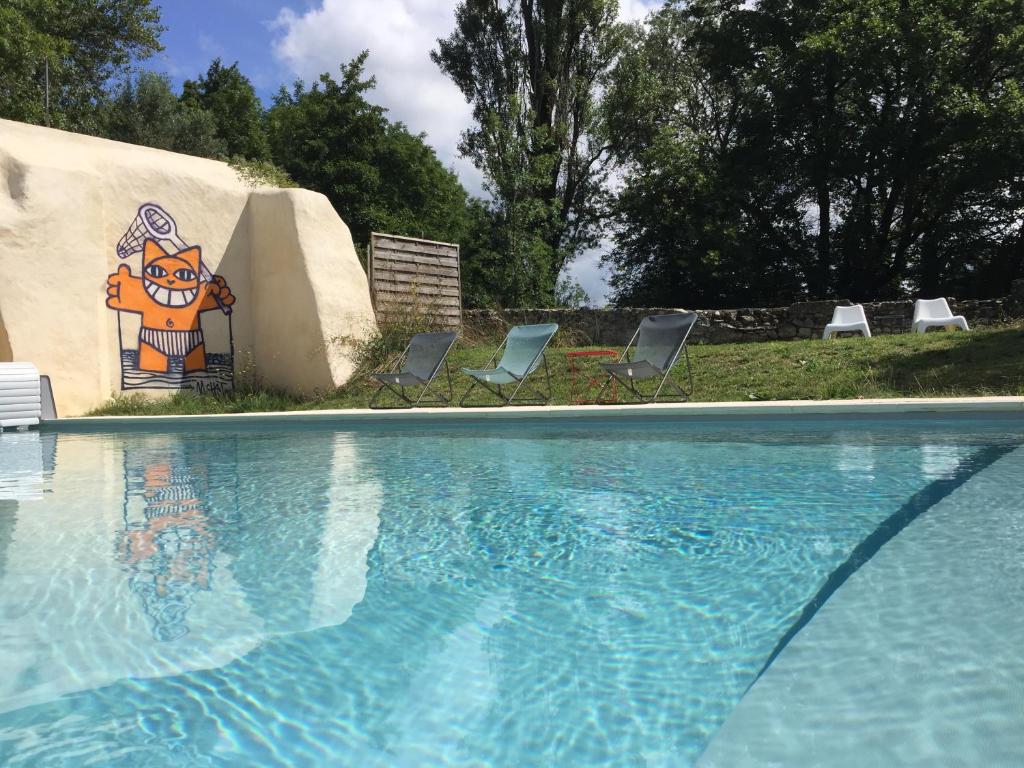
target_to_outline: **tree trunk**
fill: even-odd
[[[830,270],[832,265],[831,240],[832,213],[831,208],[831,195],[829,185],[833,160],[836,98],[837,85],[836,80],[836,63],[833,55],[829,55],[825,62],[823,77],[823,111],[819,127],[819,138],[816,149],[815,170],[816,199],[818,210],[818,232],[816,242],[816,250],[817,260],[814,279],[810,287],[813,298],[825,298],[831,294]]]
[[[825,298],[830,294],[831,240],[831,198],[827,180],[820,180],[817,186],[818,230],[816,246],[817,258],[815,281],[812,290],[812,298]]]
[[[940,282],[938,256],[938,240],[933,231],[921,244],[920,267],[920,275],[918,289],[921,294],[927,296],[934,296],[939,295]]]

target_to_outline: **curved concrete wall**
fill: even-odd
[[[2,308],[0,308],[0,362],[13,362],[13,355],[3,319]]]
[[[375,327],[367,282],[347,227],[323,195],[301,189],[250,188],[224,163],[8,121],[0,120],[0,359],[32,361],[52,379],[60,415],[77,415],[102,403],[114,393],[136,389],[151,392],[203,387],[216,356],[226,378],[244,366],[268,385],[301,393],[342,385],[352,373],[344,342],[362,338]],[[118,249],[139,219],[141,205],[152,202],[174,222],[176,230],[143,255],[143,237],[130,238],[132,247]],[[209,273],[174,285],[173,275],[192,264]],[[154,257],[164,258],[164,278],[149,277]],[[186,264],[190,245],[202,251]],[[230,324],[220,308],[231,301]]]

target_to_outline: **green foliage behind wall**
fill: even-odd
[[[619,24],[616,0],[460,0],[453,28],[430,55],[473,107],[459,149],[483,174],[485,199],[473,199],[427,143],[373,102],[374,80],[364,74],[367,52],[311,83],[295,83],[264,106],[239,66],[215,59],[177,94],[166,76],[138,69],[160,46],[160,13],[155,0],[10,0],[0,3],[0,116],[230,161],[253,183],[297,184],[325,193],[348,224],[361,251],[373,230],[460,243],[466,307],[577,304],[583,299],[564,271],[575,256],[603,241],[616,302],[635,305],[705,307],[787,304],[803,298],[879,299],[913,294],[971,296],[1004,295],[1012,278],[1024,275],[1024,3],[1020,0],[679,0],[662,5],[641,24]]]

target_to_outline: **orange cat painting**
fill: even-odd
[[[136,313],[142,316],[139,337],[138,368],[145,371],[164,373],[170,369],[170,357],[183,357],[185,373],[204,370],[206,365],[205,345],[199,318],[200,313],[230,306],[236,300],[223,277],[215,274],[210,282],[201,282],[201,251],[197,245],[174,253],[167,253],[154,239],[146,239],[143,246],[142,277],[133,276],[129,266],[122,264],[107,280],[107,306],[116,310]]]

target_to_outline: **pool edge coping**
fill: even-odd
[[[436,422],[474,420],[532,420],[548,418],[620,418],[640,416],[689,417],[789,415],[854,415],[978,413],[1016,413],[1024,415],[1024,397],[998,396],[994,397],[861,399],[855,400],[733,401],[733,402],[491,407],[465,408],[369,409],[335,409],[203,414],[137,416],[83,416],[59,418],[42,423],[44,429],[84,427],[149,426],[189,423],[214,424],[235,424],[267,421],[285,423],[345,422],[358,423],[391,422]]]

